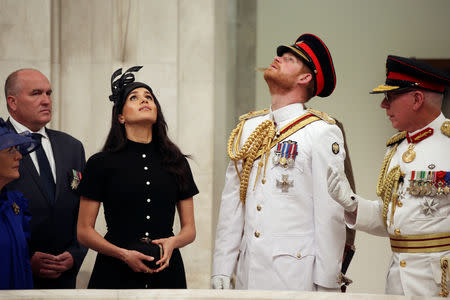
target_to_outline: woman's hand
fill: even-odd
[[[154,258],[150,256],[145,255],[142,253],[135,250],[128,250],[124,249],[124,254],[122,259],[134,272],[153,273],[156,271],[146,266],[143,262],[143,260],[152,261],[154,260]]]
[[[160,265],[160,267],[153,271],[158,272],[159,272],[163,270],[169,266],[170,259],[172,255],[173,251],[175,247],[175,237],[171,237],[154,240],[153,239],[152,243],[161,245],[163,248],[163,256],[160,260],[155,263],[158,265]]]

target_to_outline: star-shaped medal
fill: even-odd
[[[289,187],[292,187],[293,185],[293,180],[289,180],[288,174],[284,174],[286,175],[281,175],[281,181],[277,179],[276,181],[276,185],[277,187],[281,187],[281,189],[283,193],[287,193],[289,191]]]
[[[432,198],[426,198],[425,197],[424,202],[421,203],[422,208],[422,212],[427,216],[429,215],[433,215],[436,211],[437,213],[437,207],[439,203],[435,202],[436,201]]]

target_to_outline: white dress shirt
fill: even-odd
[[[56,173],[55,162],[51,145],[50,141],[46,132],[45,127],[43,127],[38,131],[33,133],[38,133],[42,135],[41,143],[50,165],[52,172],[53,178],[56,184]],[[10,116],[9,120],[15,129],[17,133],[21,133],[26,131],[33,132],[28,128],[20,123]],[[38,173],[40,174],[40,170],[36,154],[34,151],[29,154]]]

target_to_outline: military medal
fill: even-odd
[[[411,171],[410,186],[407,190],[411,195],[416,196],[440,197],[446,195],[450,194],[450,172],[440,171]]]
[[[432,197],[438,196],[437,195],[437,191],[438,191],[436,187],[432,185],[431,188],[431,192],[429,196]]]
[[[71,183],[70,185],[73,190],[76,190],[80,182],[82,177],[82,173],[77,171],[74,169],[72,169],[72,178]]]
[[[276,186],[281,188],[281,189],[283,193],[287,193],[289,191],[289,187],[292,187],[293,185],[293,180],[289,180],[289,175],[287,174],[283,174],[281,178],[281,180],[276,179]]]
[[[417,184],[416,186],[416,181],[415,179],[416,175],[416,171],[412,171],[411,174],[410,182],[410,186],[407,189],[410,194],[414,196],[416,196],[418,195],[420,191],[420,188]]]
[[[402,156],[402,160],[406,163],[408,163],[412,162],[415,158],[416,154],[414,150],[414,143],[413,145],[412,143],[408,145],[408,149],[404,152]]]
[[[450,192],[450,187],[449,186],[445,186],[443,189],[443,193],[446,195],[448,195]]]
[[[423,202],[421,203],[422,209],[423,214],[427,216],[430,215],[432,215],[437,212],[437,207],[439,203],[434,200],[436,199],[430,198],[425,198]]]
[[[436,172],[428,171],[427,180],[427,193],[424,195],[432,197],[436,196],[437,192],[437,190],[435,186],[434,185],[434,177]]]
[[[446,195],[450,194],[450,172],[446,172],[445,176],[444,177],[445,186],[443,190],[444,194]]]
[[[286,167],[287,162],[287,158],[289,147],[288,143],[283,141],[282,146],[280,161],[279,163],[284,167]]]
[[[272,159],[273,164],[276,165],[280,162],[281,150],[282,144],[280,141],[277,145],[277,147],[274,153],[274,155]]]
[[[275,150],[275,154],[273,158],[272,159],[274,165],[275,165],[279,164],[285,168],[293,166],[297,155],[297,142],[290,140],[286,141],[280,142],[277,145],[277,149]]]
[[[419,177],[419,182],[418,180],[419,190],[419,196],[424,196],[426,194],[427,190],[425,182],[425,171],[420,171],[419,173],[418,171]]]
[[[445,182],[446,172],[444,171],[440,171],[436,172],[436,181],[437,193],[439,196],[444,194],[444,190],[446,186],[446,180]]]
[[[418,195],[420,191],[420,187],[416,185],[416,183],[415,182],[411,182],[411,184],[409,188],[408,189],[409,193],[414,196],[417,196]]]
[[[414,160],[416,156],[416,152],[414,150],[415,144],[419,143],[421,141],[433,135],[434,130],[433,129],[429,127],[417,133],[410,137],[408,132],[406,136],[406,137],[409,144],[408,149],[404,152],[402,156],[402,160],[406,163],[410,163]]]
[[[293,141],[292,140],[292,144],[290,146],[287,162],[287,164],[290,168],[291,167],[294,165],[296,156],[297,156],[297,142]]]

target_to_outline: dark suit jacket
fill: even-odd
[[[19,166],[20,177],[7,185],[7,189],[21,191],[29,201],[29,209],[32,215],[31,226],[30,251],[32,255],[37,251],[58,255],[67,250],[73,256],[74,264],[73,268],[65,272],[58,279],[45,279],[34,277],[35,288],[75,288],[77,274],[88,249],[78,244],[76,230],[79,206],[79,196],[71,187],[73,169],[82,172],[85,165],[85,153],[81,142],[69,135],[59,131],[46,129],[52,148],[55,162],[56,174],[56,183],[55,204],[51,205],[41,183],[39,175],[29,155],[24,156]],[[14,129],[12,125],[8,119],[7,125]]]

